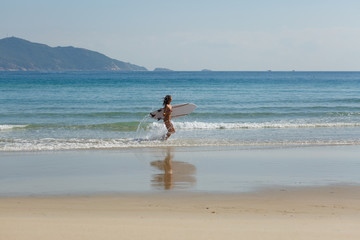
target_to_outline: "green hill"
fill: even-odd
[[[13,37],[0,39],[0,71],[147,71],[146,68],[132,64],[112,59],[100,53],[81,48],[67,47],[50,47],[44,44],[35,43],[25,40]]]

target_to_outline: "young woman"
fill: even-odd
[[[174,132],[175,134],[175,130],[172,123],[171,122],[171,118],[172,108],[171,104],[170,104],[172,100],[171,95],[168,95],[164,97],[163,106],[164,104],[164,120],[163,118],[166,127],[168,131],[164,137],[164,140],[167,140]]]

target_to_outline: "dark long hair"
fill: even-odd
[[[164,107],[170,103],[171,95],[167,95],[164,97],[163,104]]]

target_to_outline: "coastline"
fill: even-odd
[[[359,239],[360,235],[358,224],[360,217],[360,186],[343,186],[311,187],[298,188],[294,187],[271,189],[249,193],[237,193],[227,194],[175,192],[125,194],[94,196],[0,197],[0,238],[9,240],[34,239],[40,240],[45,239],[166,239],[221,239],[225,238],[236,239],[344,239]]]

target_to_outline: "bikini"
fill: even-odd
[[[170,117],[168,114],[167,118],[164,118],[164,122],[170,122]],[[172,111],[172,109],[167,110],[171,113]]]

